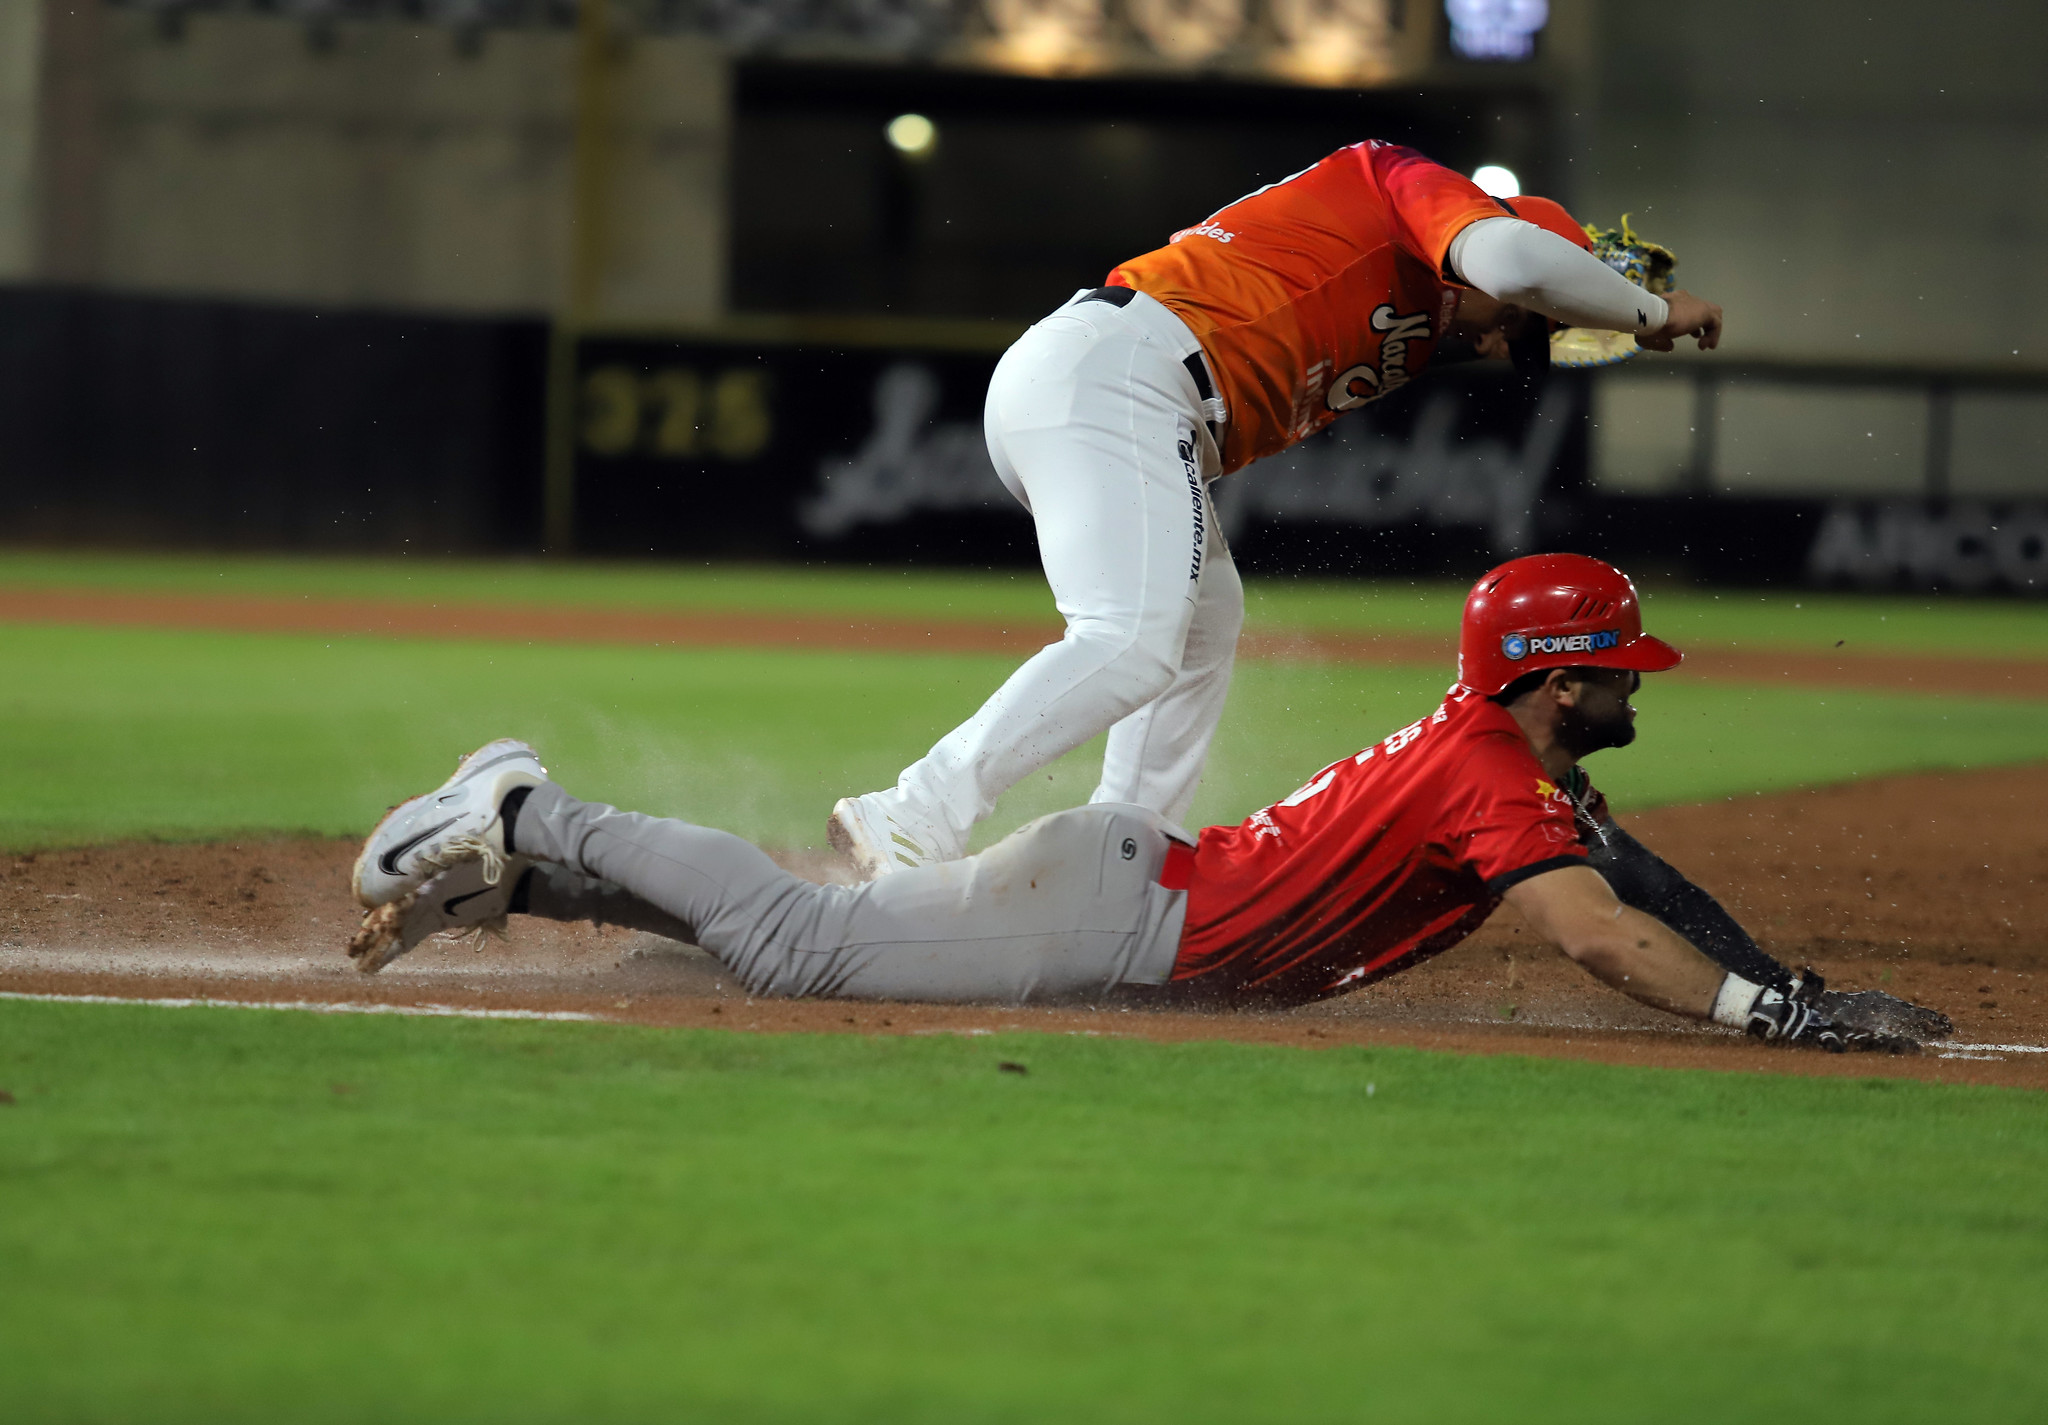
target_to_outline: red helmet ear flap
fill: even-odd
[[[1574,554],[1545,554],[1509,561],[1481,577],[1468,596],[1460,634],[1459,677],[1462,684],[1490,697],[1526,673],[1545,668],[1588,665],[1651,672],[1674,668],[1683,656],[1668,643],[1642,632],[1639,601],[1633,583],[1619,570],[1601,560]]]

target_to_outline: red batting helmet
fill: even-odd
[[[1638,597],[1631,579],[1602,560],[1575,554],[1542,554],[1512,560],[1490,571],[1475,584],[1465,605],[1460,637],[1459,681],[1485,695],[1497,694],[1526,672],[1557,667],[1592,666],[1654,672],[1675,668],[1683,656],[1669,644],[1642,632]]]

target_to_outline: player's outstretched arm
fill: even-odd
[[[1612,821],[1601,824],[1600,835],[1590,847],[1589,862],[1623,904],[1643,912],[1670,928],[1722,967],[1758,984],[1789,992],[1796,978],[1788,968],[1766,953],[1720,903]]]
[[[1726,1024],[1772,1043],[1809,1043],[1836,1052],[1853,1049],[1917,1052],[1921,1035],[1886,1025],[1861,1025],[1836,1019],[1814,997],[1798,991],[1788,994],[1726,970],[1662,922],[1621,902],[1600,874],[1588,866],[1573,866],[1537,875],[1511,888],[1505,896],[1541,937],[1551,941],[1600,980],[1641,1002],[1674,1014]]]
[[[1621,902],[1600,873],[1587,866],[1571,866],[1532,877],[1507,890],[1506,899],[1538,933],[1605,983],[1639,1001],[1664,1011],[1697,1019],[1708,1019],[1728,972],[1660,921]]]
[[[1647,349],[1669,352],[1680,338],[1693,337],[1702,351],[1718,347],[1723,323],[1722,307],[1681,290],[1675,290],[1663,295],[1668,309],[1667,319],[1660,327],[1636,334],[1637,345]]]
[[[1658,920],[1734,975],[1786,995],[1800,996],[1846,1030],[1925,1041],[1952,1034],[1954,1025],[1940,1012],[1876,990],[1841,992],[1826,989],[1811,968],[1795,973],[1765,952],[1718,901],[1610,820],[1601,824],[1601,835],[1590,849],[1589,864],[1602,875],[1621,902]]]
[[[1582,248],[1531,223],[1509,218],[1488,218],[1469,224],[1454,237],[1446,255],[1451,269],[1473,287],[1504,304],[1535,312],[1575,327],[1635,333],[1639,347],[1669,352],[1680,338],[1691,336],[1704,351],[1718,346],[1723,320],[1721,307],[1680,289],[1659,295],[1646,292]]]

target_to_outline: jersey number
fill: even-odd
[[[1282,801],[1278,805],[1284,807],[1293,807],[1299,805],[1323,791],[1334,781],[1340,763],[1331,766]]]

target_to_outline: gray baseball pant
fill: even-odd
[[[1159,985],[1170,979],[1185,914],[1185,894],[1157,884],[1169,844],[1179,833],[1153,811],[1101,802],[1040,818],[976,857],[897,872],[860,886],[817,885],[782,869],[751,843],[723,831],[578,801],[550,783],[535,788],[515,817],[516,852],[540,861],[527,888],[526,911],[551,919],[619,924],[699,945],[732,970],[750,994],[936,1001],[1044,1002],[1102,999],[1122,985]]]

